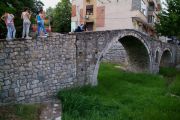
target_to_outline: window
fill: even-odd
[[[146,17],[147,15],[147,7],[143,0],[141,0],[141,11]]]
[[[152,15],[148,15],[148,23],[154,23],[155,21],[155,17]]]
[[[154,11],[155,9],[154,3],[153,2],[149,2],[149,6],[148,10],[150,11]]]
[[[87,5],[86,8],[86,15],[93,15],[93,5]]]
[[[153,16],[152,15],[148,15],[148,23],[153,23]]]

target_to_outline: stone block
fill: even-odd
[[[27,88],[25,85],[20,87],[20,91],[25,91]]]
[[[10,83],[10,80],[7,80],[5,81],[4,82],[5,85],[10,85],[11,81]]]
[[[25,100],[25,97],[18,97],[17,100],[19,102]]]
[[[36,84],[39,83],[39,80],[34,80],[33,79],[32,84]]]
[[[31,90],[26,90],[25,93],[25,95],[29,95],[33,93],[33,91]]]
[[[16,94],[19,93],[19,88],[15,88],[14,90]]]
[[[0,59],[0,66],[3,66],[5,63],[5,59]]]
[[[20,92],[19,95],[20,97],[24,97],[25,93],[24,92]]]
[[[40,88],[34,88],[33,90],[33,94],[39,93],[40,92]]]

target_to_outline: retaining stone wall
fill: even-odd
[[[0,42],[0,82],[2,89],[0,96],[0,103],[12,103],[10,102],[21,103],[36,102],[43,101],[49,97],[52,97],[60,89],[69,87],[73,86],[76,79],[76,49],[75,45],[76,37],[72,35],[58,35],[57,37],[35,40],[16,40],[11,42],[3,41]]]

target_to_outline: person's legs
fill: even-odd
[[[41,28],[41,23],[40,22],[37,24],[38,26],[37,36],[40,36]]]
[[[26,25],[24,21],[23,23],[23,29],[22,38],[26,37],[25,36],[26,29]]]
[[[30,23],[26,23],[26,39],[31,39],[31,37],[29,37],[29,33]]]
[[[7,24],[7,35],[6,39],[8,40],[12,39],[11,35],[12,35],[11,25],[9,24]]]
[[[16,31],[14,24],[12,24],[12,35],[13,39],[15,39]]]
[[[30,24],[28,23],[26,27],[26,36],[30,37],[29,36],[29,32]]]
[[[45,35],[46,34],[47,34],[44,24],[44,20],[42,20],[42,29]]]

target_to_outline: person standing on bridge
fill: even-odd
[[[24,38],[25,37],[25,33],[26,35],[26,39],[31,39],[33,38],[29,37],[29,30],[31,22],[30,23],[31,13],[27,7],[26,9],[25,7],[24,12],[22,12],[21,17],[22,20],[23,18],[23,29],[22,38]]]
[[[7,35],[6,40],[9,41],[13,39],[15,39],[16,30],[14,24],[14,15],[7,12],[5,12],[3,16],[0,18],[5,22],[7,29]]]
[[[44,25],[44,19],[45,15],[44,17],[45,13],[44,15],[43,10],[42,8],[39,12],[39,13],[36,17],[37,22],[38,26],[38,33],[37,34],[39,37],[47,37],[47,33],[45,28]],[[42,36],[42,31],[44,35]]]

